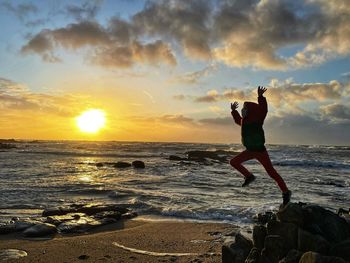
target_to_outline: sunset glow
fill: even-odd
[[[92,109],[84,112],[79,116],[76,119],[76,123],[80,130],[81,131],[87,133],[96,133],[102,129],[105,126],[106,120],[104,111],[97,109]]]

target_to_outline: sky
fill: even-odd
[[[344,0],[169,0],[147,1],[137,0],[43,1],[0,0],[0,138],[59,140],[172,141],[183,142],[240,143],[240,127],[234,124],[231,115],[230,102],[238,101],[242,107],[243,101],[257,101],[257,87],[261,85],[267,87],[266,97],[269,105],[269,112],[264,124],[266,142],[272,144],[313,144],[350,145],[350,0]],[[76,117],[88,109],[99,109],[105,112],[107,125],[95,134],[83,133],[76,125]]]

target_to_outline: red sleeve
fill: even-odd
[[[264,119],[266,117],[268,110],[267,101],[265,97],[263,96],[259,96],[258,99],[259,108],[261,109],[261,113]]]
[[[242,119],[240,115],[237,110],[233,110],[232,112],[231,110],[231,114],[234,120],[237,125],[241,125],[241,121]]]

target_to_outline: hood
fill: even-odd
[[[243,118],[243,122],[246,123],[260,123],[264,121],[263,113],[259,105],[259,104],[252,102],[245,102],[245,106],[247,109],[247,113],[246,117]]]

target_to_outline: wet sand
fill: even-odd
[[[180,263],[221,262],[221,247],[223,240],[220,233],[228,233],[235,230],[234,226],[226,224],[192,222],[186,221],[155,221],[134,219],[100,227],[86,234],[72,235],[57,235],[53,238],[49,240],[24,240],[20,235],[6,235],[0,236],[0,250],[9,248],[23,250],[27,252],[28,256],[19,259],[4,261],[5,262],[38,262],[49,263],[94,262],[176,262]]]

